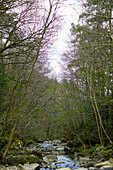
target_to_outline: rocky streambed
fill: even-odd
[[[21,146],[21,142],[19,141],[13,144],[12,148],[9,154],[3,162],[4,165],[0,165],[0,170],[48,170],[52,169],[52,170],[56,169],[65,170],[70,170],[74,169],[83,170],[88,170],[88,169],[92,170],[98,169],[113,170],[113,165],[112,150],[109,149],[109,155],[110,153],[111,155],[112,156],[105,160],[103,156],[102,158],[102,152],[107,153],[108,151],[108,150],[104,150],[104,147],[101,147],[101,146],[96,149],[95,153],[91,154],[89,152],[87,149],[83,151],[83,154],[79,152],[76,152],[76,151],[72,153],[72,149],[68,147],[66,143],[63,143],[59,140],[56,140],[52,141],[46,141],[42,143],[32,144],[26,147]]]

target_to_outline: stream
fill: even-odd
[[[41,170],[48,170],[53,169],[64,168],[68,168],[75,169],[82,168],[77,166],[76,165],[77,161],[78,162],[77,160],[73,160],[70,155],[71,154],[65,154],[64,150],[65,149],[63,148],[67,146],[63,146],[60,144],[59,140],[55,140],[57,141],[52,141],[52,143],[45,142],[40,146],[43,150],[43,154],[45,155],[49,155],[53,154],[57,156],[57,161],[54,161],[50,163],[50,168],[41,168]],[[69,147],[68,149],[70,149]]]

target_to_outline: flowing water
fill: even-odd
[[[58,151],[63,151],[64,147],[65,146],[59,146],[61,145],[57,146],[53,146],[52,144],[47,143],[43,143],[41,146],[43,147],[45,151],[44,151],[46,155],[49,154],[49,150],[52,149],[54,150],[55,148],[57,152],[54,154],[57,156],[58,160],[56,162],[52,162],[50,166],[52,168],[48,168],[44,169],[46,168],[41,168],[41,170],[48,170],[52,169],[65,168],[69,168],[74,169],[81,168],[76,166],[77,161],[72,159],[71,159],[70,155],[65,154],[65,152],[60,152]]]

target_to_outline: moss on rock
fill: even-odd
[[[4,159],[2,161],[3,164],[14,165],[20,164],[24,164],[28,162],[29,163],[39,163],[40,165],[41,161],[37,156],[33,155],[21,155],[15,156],[9,155],[11,156],[8,156]]]

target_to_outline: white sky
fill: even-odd
[[[72,22],[76,24],[78,23],[78,19],[80,12],[81,14],[82,8],[80,1],[82,0],[79,1],[77,0],[67,0],[62,6],[59,12],[62,17],[63,15],[62,28],[59,32],[58,38],[56,42],[55,41],[54,46],[52,52],[52,56],[50,53],[49,58],[50,66],[52,70],[51,75],[54,75],[55,78],[56,76],[58,80],[60,80],[62,75],[61,76],[62,72],[60,63],[61,61],[61,55],[67,50],[68,46],[68,44],[66,43],[69,39],[69,37],[71,25]]]

